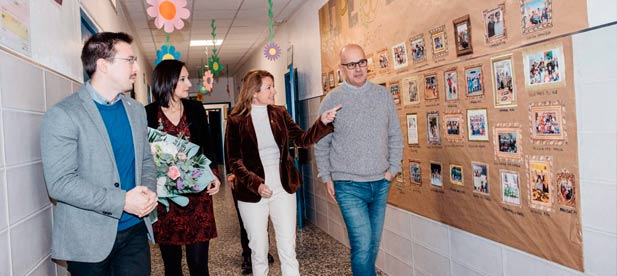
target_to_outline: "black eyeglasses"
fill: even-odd
[[[343,64],[341,64],[341,65],[346,67],[348,70],[352,70],[356,68],[356,66],[362,67],[366,67],[367,65],[367,59],[360,59],[359,61],[355,62],[351,62]]]
[[[116,59],[125,60],[129,62],[131,64],[133,64],[139,59],[135,56],[131,56],[127,58],[117,57],[113,57],[110,59]]]

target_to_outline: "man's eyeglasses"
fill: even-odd
[[[125,60],[129,62],[130,64],[134,64],[138,59],[138,58],[134,56],[131,56],[127,58],[117,57],[113,57],[110,59],[116,59]]]
[[[341,64],[341,65],[346,67],[348,70],[352,70],[356,68],[356,66],[362,67],[366,67],[367,65],[367,59],[362,59],[356,62],[351,62],[343,64]]]

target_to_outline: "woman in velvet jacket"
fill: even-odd
[[[252,70],[245,75],[237,102],[228,118],[225,138],[226,157],[230,170],[235,176],[235,190],[238,201],[238,207],[249,238],[249,246],[252,251],[252,266],[253,276],[268,275],[268,239],[267,224],[270,216],[274,227],[282,274],[286,276],[299,275],[299,267],[295,252],[296,228],[296,191],[301,185],[299,174],[288,151],[288,144],[292,142],[301,147],[309,146],[333,130],[332,122],[340,106],[324,112],[316,122],[305,132],[296,124],[284,108],[274,105],[274,97],[276,93],[273,76],[269,72],[261,70]]]
[[[183,275],[181,263],[182,255],[182,245],[186,245],[186,257],[189,270],[191,276],[204,275],[209,275],[208,258],[209,240],[217,236],[213,207],[212,196],[218,192],[220,183],[216,178],[207,188],[198,193],[185,195],[190,199],[188,205],[184,207],[171,203],[168,212],[162,204],[157,207],[158,221],[153,224],[155,239],[159,246],[164,263],[165,275]],[[153,73],[153,93],[155,102],[146,106],[148,126],[187,140],[200,146],[200,150],[209,160],[214,161],[215,154],[206,114],[202,104],[196,101],[188,100],[188,92],[191,85],[188,75],[188,71],[183,62],[176,60],[164,60],[157,65]]]

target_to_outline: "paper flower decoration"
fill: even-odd
[[[266,58],[272,61],[276,60],[280,57],[281,53],[281,48],[275,43],[271,43],[267,45],[266,45],[264,49],[264,54]]]
[[[220,71],[224,69],[223,65],[220,64],[218,56],[213,56],[209,59],[208,66],[212,74],[216,76],[218,76]]]
[[[164,60],[179,60],[181,56],[181,53],[176,51],[175,47],[171,45],[165,44],[161,46],[161,47],[157,52],[157,56],[155,62],[155,66],[159,63]]]
[[[155,26],[160,29],[163,28],[165,32],[170,33],[174,31],[174,28],[178,30],[182,29],[184,26],[182,19],[187,19],[190,15],[189,10],[185,8],[187,3],[186,0],[147,0],[147,4],[151,5],[147,8],[147,14],[151,17],[155,17]]]
[[[211,91],[213,88],[214,81],[214,77],[212,73],[209,70],[204,72],[202,80],[202,88],[206,91]]]

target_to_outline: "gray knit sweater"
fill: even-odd
[[[392,98],[385,88],[367,81],[362,87],[357,87],[344,83],[329,93],[324,99],[320,108],[319,114],[340,104],[342,108],[337,112],[333,132],[324,137],[316,144],[315,153],[319,176],[323,182],[331,180],[349,180],[361,182],[375,181],[383,178],[388,170],[393,176],[401,171],[401,165],[403,144],[399,118]]]

